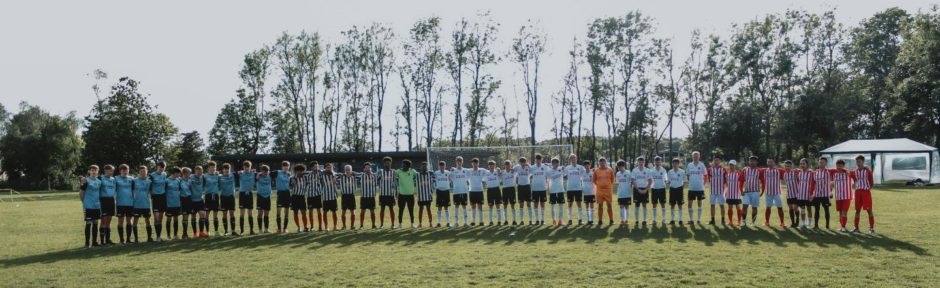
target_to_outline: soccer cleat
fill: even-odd
[[[568,220],[567,226],[568,224],[568,226],[572,225],[572,220]]]
[[[853,228],[855,229],[851,230],[851,233],[854,234],[859,234],[860,232],[858,228]]]
[[[843,232],[843,233],[848,231],[843,227],[842,226],[839,230],[839,232]]]
[[[188,234],[183,234],[182,237],[182,239],[189,239],[189,238]]]
[[[503,224],[504,225],[509,225],[509,222],[508,221],[504,221]]]
[[[715,221],[713,220],[712,220],[708,222],[708,225],[715,225]]]
[[[539,225],[545,225],[544,220],[540,221],[539,220]]]
[[[688,223],[686,224],[690,225],[694,225],[694,221],[690,221],[692,220],[688,221]]]
[[[868,234],[874,236],[875,234],[875,230],[872,228],[870,228]]]
[[[584,222],[581,220],[579,220],[578,223],[578,225],[584,225]]]
[[[639,226],[639,221],[635,221],[634,227],[635,226]]]
[[[592,226],[593,225],[593,221],[588,221],[587,224],[588,226]]]
[[[515,222],[514,220],[512,223],[513,226],[516,226],[517,224],[516,220]]]
[[[158,236],[156,239],[156,242],[164,242],[163,238]]]
[[[642,226],[644,226],[644,228],[647,224],[647,222],[646,221],[642,221]]]
[[[451,223],[446,223],[446,227],[451,228],[449,227],[453,227]]]
[[[441,225],[440,223],[437,223],[434,227],[438,228],[442,226]]]
[[[675,221],[671,221],[670,220],[669,225],[674,226],[676,222]]]

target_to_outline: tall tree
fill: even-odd
[[[424,124],[425,140],[425,148],[432,146],[435,126],[442,117],[440,117],[442,104],[441,95],[444,91],[441,85],[437,83],[439,71],[445,66],[444,59],[439,42],[440,18],[434,17],[418,20],[409,31],[409,37],[404,46],[406,61],[411,70],[411,85],[415,93],[417,112]]]
[[[896,89],[895,96],[897,105],[891,108],[889,114],[893,123],[905,123],[900,128],[901,132],[919,141],[932,143],[936,146],[940,146],[940,79],[940,32],[940,6],[935,5],[928,11],[919,13],[913,16],[911,20],[905,23],[902,36],[907,40],[901,45],[897,58],[896,66],[891,74],[891,80]]]
[[[276,67],[280,77],[276,87],[271,93],[275,101],[275,110],[285,112],[270,118],[277,121],[277,127],[272,127],[272,134],[275,139],[281,139],[285,141],[297,142],[288,146],[297,146],[294,152],[315,152],[317,135],[315,121],[316,103],[320,63],[323,52],[320,42],[319,34],[302,31],[299,35],[295,36],[283,33],[268,50],[276,62]],[[284,150],[285,145],[279,145],[278,150]]]
[[[242,67],[238,74],[246,88],[246,92],[251,99],[257,102],[253,111],[244,110],[240,112],[256,114],[252,117],[260,120],[246,123],[250,127],[249,131],[253,137],[252,141],[253,151],[247,151],[251,154],[258,153],[263,146],[263,130],[266,126],[264,113],[266,108],[265,103],[265,99],[267,95],[266,88],[266,82],[269,75],[270,63],[270,51],[266,46],[245,55]]]
[[[444,67],[453,82],[451,91],[453,92],[455,97],[454,104],[454,125],[451,137],[451,146],[455,146],[462,145],[464,135],[463,96],[463,89],[464,81],[463,76],[470,59],[469,53],[474,45],[470,22],[465,18],[461,18],[451,33],[450,46],[448,51],[444,53]]]
[[[1,171],[6,171],[11,188],[25,190],[45,188],[51,188],[72,189],[70,179],[74,172],[84,170],[79,168],[83,141],[76,132],[81,124],[81,120],[75,116],[74,111],[63,116],[53,115],[37,106],[32,106],[24,102],[20,104],[20,111],[12,116],[6,126],[6,133],[0,137],[0,153],[3,157]],[[119,163],[117,162],[85,162],[90,164],[101,163]]]
[[[370,92],[375,103],[372,105],[374,113],[370,113],[370,118],[373,127],[377,129],[378,138],[372,140],[373,144],[378,146],[372,149],[376,151],[382,151],[383,139],[384,134],[382,117],[385,106],[385,98],[391,74],[394,70],[395,58],[393,43],[395,36],[390,27],[375,23],[366,30],[365,44],[363,48],[368,50],[365,59],[371,85]]]
[[[530,132],[530,145],[536,145],[536,120],[538,103],[539,70],[541,63],[541,59],[546,49],[547,35],[531,19],[519,29],[518,35],[513,41],[511,55],[511,59],[520,65],[524,83]],[[566,100],[563,104],[569,104]]]
[[[196,165],[204,165],[208,158],[205,148],[205,143],[198,131],[192,131],[190,132],[182,133],[179,137],[178,141],[174,144],[176,153],[175,157],[175,163],[170,164],[182,167],[193,167]]]
[[[498,55],[493,51],[496,44],[496,37],[498,33],[499,24],[492,19],[489,11],[478,13],[479,20],[474,24],[470,39],[472,44],[469,54],[469,68],[471,72],[471,97],[466,106],[469,142],[469,146],[476,146],[478,140],[488,127],[484,120],[491,112],[489,106],[494,94],[501,84],[488,69],[497,64],[500,59]]]
[[[254,137],[262,133],[258,123],[264,123],[265,119],[260,118],[259,107],[259,103],[256,98],[246,93],[245,89],[238,89],[235,98],[226,103],[217,115],[214,124],[209,133],[209,142],[208,152],[212,155],[241,154],[258,154],[268,143],[268,137]]]

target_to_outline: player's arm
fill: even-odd
[[[765,178],[766,168],[764,169],[759,169],[759,173],[760,189],[760,196],[763,196],[765,192],[766,188],[766,182]]]
[[[867,177],[870,185],[874,185],[873,175],[873,171],[871,169],[867,168],[865,169],[868,170]]]
[[[84,195],[88,185],[85,178],[81,176],[80,181],[81,183],[79,196],[82,203],[84,203]]]

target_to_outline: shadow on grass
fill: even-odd
[[[45,264],[61,261],[116,256],[134,256],[165,252],[222,251],[235,248],[262,249],[282,248],[315,250],[328,246],[341,249],[359,245],[399,245],[404,246],[467,243],[490,245],[513,245],[545,242],[549,244],[583,242],[589,244],[602,241],[612,244],[662,243],[668,240],[683,243],[695,241],[711,246],[721,243],[733,245],[756,245],[770,243],[780,247],[860,247],[864,249],[897,252],[908,251],[920,256],[932,256],[927,250],[912,243],[879,235],[853,235],[827,230],[800,231],[796,229],[711,226],[697,225],[676,227],[655,225],[645,227],[595,226],[567,226],[555,227],[547,226],[501,226],[416,229],[339,231],[307,233],[274,234],[242,237],[216,237],[204,239],[158,243],[147,243],[91,249],[76,248],[8,259],[0,259],[0,267],[9,267],[33,264]]]

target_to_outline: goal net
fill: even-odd
[[[568,156],[573,150],[572,145],[536,145],[534,146],[505,146],[483,147],[431,147],[427,149],[427,155],[429,170],[434,170],[439,161],[445,161],[448,167],[452,167],[457,156],[463,157],[466,167],[469,167],[469,162],[474,158],[480,158],[481,167],[485,167],[486,163],[491,160],[497,162],[498,168],[502,166],[503,161],[510,160],[515,165],[520,157],[526,157],[530,163],[534,163],[534,155],[541,154],[545,163],[548,163],[551,158],[558,158],[565,164]]]

